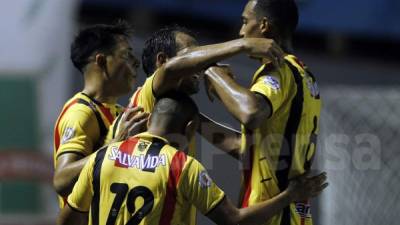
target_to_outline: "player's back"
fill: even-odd
[[[188,175],[184,170],[188,170],[194,160],[186,155],[184,152],[178,151],[169,145],[165,139],[146,133],[142,133],[121,143],[112,144],[105,150],[99,151],[94,160],[91,173],[93,174],[92,181],[93,196],[91,200],[90,219],[90,224],[98,224],[105,225],[116,224],[120,225],[131,224],[155,225],[156,224],[193,224],[195,219],[191,213],[190,200],[182,195],[183,183],[186,183]],[[214,203],[208,203],[207,198],[203,201],[207,205],[205,211],[213,206]],[[186,174],[181,176],[181,172]]]

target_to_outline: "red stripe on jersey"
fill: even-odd
[[[128,168],[128,161],[127,157],[131,155],[132,154],[139,139],[135,138],[130,138],[122,143],[119,147],[119,151],[121,152],[121,157],[120,159],[116,159],[114,164],[116,167],[127,168]],[[125,164],[120,163],[120,161],[124,163]]]
[[[243,197],[242,204],[242,208],[244,208],[248,207],[249,203],[249,200],[252,188],[251,185],[252,173],[253,163],[253,159],[254,149],[255,148],[251,147],[249,153],[250,155],[250,159],[249,160],[250,164],[249,168],[244,170],[244,179],[245,189],[245,193]]]
[[[140,88],[135,92],[133,100],[133,106],[131,107],[137,107],[138,102],[138,98],[140,94],[142,89]]]
[[[114,120],[115,119],[110,110],[110,109],[105,107],[105,106],[102,105],[99,107],[102,112],[105,116],[109,122],[109,124],[112,124]]]
[[[170,225],[174,212],[176,203],[177,191],[177,185],[184,166],[187,158],[186,154],[184,152],[178,151],[174,156],[171,162],[167,187],[165,200],[161,217],[159,224],[162,225]]]
[[[60,145],[60,137],[59,128],[59,124],[62,118],[66,112],[73,104],[77,103],[79,99],[75,99],[71,102],[65,107],[64,108],[59,117],[56,124],[54,132],[54,137],[55,149],[56,153]]]

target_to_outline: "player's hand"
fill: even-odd
[[[112,140],[115,142],[126,140],[129,137],[138,134],[147,130],[147,122],[149,117],[149,113],[144,113],[142,107],[133,107],[135,108],[128,107],[124,113],[123,114],[121,118],[115,138]]]
[[[294,179],[290,181],[289,185],[286,191],[288,192],[291,197],[292,200],[297,202],[300,201],[305,201],[320,194],[328,185],[328,183],[326,183],[327,176],[325,172],[315,176],[309,176],[308,173],[305,174]]]
[[[278,68],[284,63],[284,59],[285,53],[281,48],[274,40],[265,38],[245,38],[245,46],[246,44],[248,50],[248,54],[252,57],[259,58],[268,58],[273,64],[276,68]]]
[[[235,79],[235,77],[229,65],[227,64],[219,64],[219,63],[215,65],[210,67],[205,71],[205,75],[204,79],[206,91],[207,95],[211,102],[213,102],[215,97],[215,96],[219,97],[216,92],[214,87],[211,83],[208,76],[217,74],[218,75],[223,75],[231,77],[233,79]]]

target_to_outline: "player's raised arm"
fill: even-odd
[[[227,197],[211,211],[207,216],[217,224],[229,224],[235,225],[239,224],[244,225],[256,225],[268,220],[277,213],[294,201],[303,201],[320,194],[329,184],[325,183],[326,179],[326,173],[320,173],[322,174],[312,177],[308,177],[303,176],[291,182],[286,190],[273,198],[250,207],[237,209]]]
[[[155,95],[160,95],[172,89],[176,89],[179,84],[179,80],[183,77],[192,75],[205,70],[210,66],[215,63],[241,53],[250,54],[255,56],[273,59],[281,58],[283,57],[283,53],[273,40],[262,38],[242,38],[218,44],[199,46],[182,49],[177,56],[172,58],[167,61],[167,57],[161,53],[157,55],[157,60],[161,62],[165,62],[159,69],[153,83],[153,90],[156,91]],[[187,43],[186,46],[195,46],[196,40],[190,36],[182,33],[177,35],[177,39],[184,43]]]
[[[261,123],[264,120],[270,116],[272,112],[271,106],[263,96],[259,95],[240,85],[231,77],[229,67],[213,66],[206,71],[206,77],[214,88],[219,98],[231,114],[242,124],[248,129],[252,130],[257,128]]]

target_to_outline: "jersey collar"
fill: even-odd
[[[148,132],[144,132],[139,134],[138,134],[133,137],[135,138],[139,138],[146,139],[150,141],[154,139],[158,139],[164,142],[164,143],[169,144],[168,140],[162,137],[155,135],[152,134]]]

